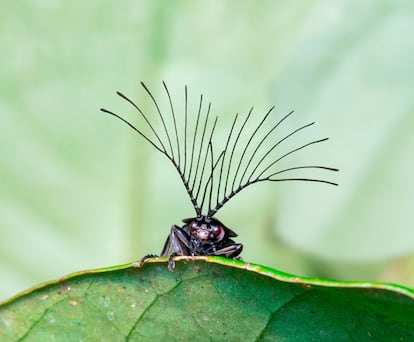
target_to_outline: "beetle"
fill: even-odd
[[[172,97],[166,83],[162,82],[168,104],[170,115],[166,115],[153,94],[145,84],[140,82],[153,104],[157,118],[161,126],[159,130],[155,129],[154,117],[149,118],[148,114],[132,100],[120,92],[116,94],[133,106],[150,132],[146,133],[124,117],[110,110],[101,108],[102,112],[112,115],[125,123],[168,159],[176,169],[187,192],[196,214],[195,217],[184,219],[184,226],[172,225],[160,256],[169,258],[168,269],[172,272],[175,266],[174,256],[221,256],[238,260],[243,249],[243,245],[232,240],[238,235],[214,216],[234,196],[251,185],[261,182],[302,181],[324,183],[337,186],[337,183],[324,179],[300,177],[283,177],[282,174],[305,169],[320,169],[330,171],[339,171],[335,168],[317,165],[293,166],[279,170],[274,168],[278,163],[292,154],[309,146],[326,141],[328,138],[318,139],[299,146],[277,156],[274,155],[276,148],[289,138],[314,124],[314,122],[301,126],[273,142],[270,142],[275,130],[288,118],[292,115],[293,111],[285,115],[265,131],[265,123],[275,107],[271,107],[254,127],[252,133],[247,131],[253,111],[253,106],[236,129],[239,115],[234,116],[227,139],[223,147],[217,151],[214,136],[218,117],[210,121],[211,103],[204,110],[203,105],[203,96],[201,94],[194,123],[189,125],[188,94],[187,86],[184,87],[183,129],[180,127]],[[158,256],[149,253],[142,260]],[[250,135],[246,143],[241,143],[245,135]]]

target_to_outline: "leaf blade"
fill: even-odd
[[[102,338],[114,340],[149,340],[171,336],[183,339],[212,340],[236,340],[242,338],[247,341],[262,340],[296,336],[305,339],[351,338],[360,339],[364,337],[379,338],[400,336],[406,339],[414,328],[414,291],[393,284],[355,283],[343,283],[319,279],[303,279],[258,265],[216,257],[199,257],[192,261],[177,261],[175,273],[168,272],[164,259],[153,259],[141,266],[136,263],[89,271],[75,273],[52,282],[44,283],[9,300],[0,305],[0,334],[7,342],[25,337],[31,339],[42,339],[52,334],[61,338],[74,337]]]

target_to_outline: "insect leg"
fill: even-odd
[[[210,254],[217,256],[223,256],[225,257],[234,259],[235,258],[242,252],[243,246],[242,244],[232,243],[228,245],[220,249],[219,249],[212,253]]]
[[[166,241],[163,249],[161,253],[161,257],[165,257],[169,256],[168,269],[172,272],[175,266],[174,256],[188,256],[192,255],[192,243],[189,235],[181,228],[175,225],[171,227],[170,233]]]

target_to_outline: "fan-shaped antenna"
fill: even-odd
[[[218,150],[214,142],[214,135],[219,118],[210,119],[211,103],[208,104],[206,110],[203,106],[203,95],[200,96],[197,113],[193,116],[189,113],[188,104],[188,88],[184,87],[184,119],[182,130],[178,122],[175,107],[169,90],[163,81],[163,86],[168,102],[170,119],[161,109],[159,103],[145,84],[141,82],[143,88],[150,98],[162,127],[159,131],[155,126],[155,119],[146,114],[136,103],[118,91],[119,96],[131,104],[144,121],[150,133],[144,132],[122,116],[106,109],[100,110],[118,118],[139,134],[157,150],[167,157],[177,170],[189,196],[198,218],[204,217],[208,219],[212,218],[220,208],[239,192],[253,184],[266,181],[272,182],[293,181],[319,182],[334,185],[338,184],[328,180],[316,178],[283,176],[291,171],[307,169],[320,169],[330,171],[338,171],[338,169],[324,166],[316,165],[293,166],[281,169],[274,168],[279,162],[296,152],[327,140],[328,138],[314,140],[290,150],[281,155],[275,153],[276,148],[288,139],[314,124],[314,122],[302,126],[281,137],[275,142],[271,142],[275,131],[293,112],[288,113],[280,119],[269,129],[265,131],[265,122],[271,118],[274,107],[270,108],[255,127],[246,142],[245,136],[249,121],[252,116],[252,107],[238,129],[236,128],[239,115],[235,115],[223,148]],[[192,121],[195,125],[188,125],[192,117],[196,117]],[[242,153],[238,160],[236,156],[237,151]]]

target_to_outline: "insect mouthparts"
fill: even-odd
[[[230,238],[238,235],[213,216],[232,198],[247,187],[260,182],[300,181],[315,182],[337,185],[337,183],[324,179],[284,175],[298,170],[315,169],[330,171],[338,171],[338,169],[319,165],[295,165],[278,169],[279,162],[293,154],[312,145],[326,141],[328,138],[314,140],[281,153],[276,149],[288,139],[314,124],[314,122],[304,125],[273,141],[275,130],[294,113],[290,112],[269,126],[268,122],[274,107],[270,108],[257,123],[250,123],[253,111],[253,106],[239,123],[239,115],[235,114],[224,145],[217,149],[217,143],[214,138],[218,117],[211,118],[211,102],[205,108],[203,95],[200,95],[196,111],[189,113],[188,88],[184,86],[184,98],[181,119],[176,115],[176,108],[166,83],[162,82],[167,102],[167,110],[161,110],[162,106],[145,84],[140,83],[152,102],[154,115],[150,116],[140,106],[120,92],[116,93],[137,111],[138,117],[149,132],[148,133],[120,115],[102,107],[101,111],[114,116],[125,123],[171,162],[177,171],[187,192],[196,214],[193,218],[183,220],[185,225],[181,227],[173,224],[161,254],[162,257],[169,257],[168,267],[171,272],[174,268],[174,256],[216,255],[234,259],[238,258],[244,246],[235,242]],[[156,129],[156,120],[161,127]],[[148,254],[143,260],[153,256]],[[253,130],[249,131],[250,126]]]

